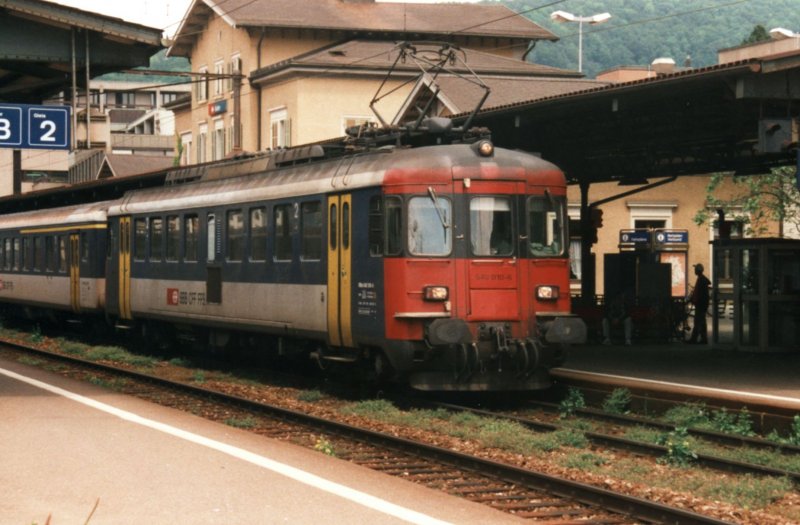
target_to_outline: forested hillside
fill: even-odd
[[[763,25],[767,30],[780,26],[800,33],[800,0],[566,0],[562,2],[548,2],[544,0],[500,0],[509,8],[528,17],[560,37],[558,42],[539,42],[529,59],[534,62],[573,70],[577,69],[578,45],[578,23],[556,23],[549,18],[552,11],[561,10],[583,16],[607,12],[613,16],[610,21],[596,26],[584,25],[583,56],[583,71],[590,78],[605,69],[620,65],[645,65],[660,57],[672,57],[678,65],[683,65],[687,55],[695,68],[716,64],[718,49],[736,46],[748,37],[756,25]]]

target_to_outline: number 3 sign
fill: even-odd
[[[61,106],[7,105],[0,105],[0,147],[20,149],[70,149],[70,108]]]

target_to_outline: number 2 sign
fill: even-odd
[[[36,105],[0,105],[0,147],[20,149],[70,149],[70,108],[62,106],[37,106]]]

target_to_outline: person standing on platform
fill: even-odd
[[[710,299],[710,281],[704,274],[704,266],[699,263],[694,265],[694,272],[697,277],[694,287],[689,300],[695,306],[694,321],[692,331],[688,343],[692,343],[707,344],[707,328],[706,317]]]
[[[624,293],[620,293],[614,297],[610,304],[606,306],[605,316],[602,321],[603,339],[603,345],[611,345],[611,330],[613,326],[622,326],[624,331],[625,345],[630,346],[632,333],[632,320],[629,312],[627,306],[626,298]]]

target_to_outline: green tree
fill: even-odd
[[[754,27],[748,38],[747,38],[742,41],[742,45],[754,43],[769,40],[771,38],[769,34],[763,25],[759,24]]]
[[[737,216],[737,221],[741,221],[746,228],[746,232],[754,236],[763,235],[768,229],[770,221],[777,221],[780,225],[780,235],[783,236],[783,224],[790,224],[800,229],[800,190],[797,186],[796,167],[782,167],[773,169],[769,174],[750,176],[735,176],[730,173],[719,173],[712,176],[706,189],[706,206],[695,215],[694,220],[699,226],[714,220],[713,210],[722,210],[729,216]],[[733,191],[731,198],[722,198],[717,196],[722,185],[726,180],[731,182]]]

